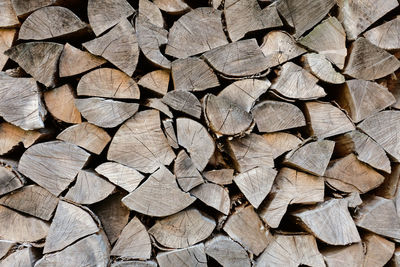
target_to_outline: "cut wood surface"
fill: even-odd
[[[26,131],[16,126],[6,122],[0,123],[0,155],[6,154],[18,146],[21,142],[25,148],[29,147],[47,134],[38,131],[30,130]]]
[[[158,6],[152,2],[148,0],[139,0],[139,13],[147,18],[153,24],[159,27],[164,27],[164,19],[160,10]]]
[[[166,12],[172,14],[176,15],[188,12],[190,9],[190,8],[185,1],[181,0],[154,0],[154,2],[161,10]]]
[[[196,98],[196,96],[191,93],[187,91],[177,90],[176,90],[168,92],[163,98],[162,101],[169,106],[174,109],[181,112],[185,113],[198,119],[200,118],[202,112],[201,105],[200,101]]]
[[[2,15],[0,19],[0,27],[3,28],[13,27],[19,25],[19,21],[17,17],[13,7],[13,2],[12,4],[11,0],[2,0],[0,4],[0,8],[2,11]]]
[[[330,266],[339,267],[348,264],[352,266],[363,266],[364,256],[364,249],[362,243],[355,243],[348,246],[329,247],[321,251],[324,257],[325,262]]]
[[[232,169],[222,169],[220,170],[215,170],[204,172],[203,171],[203,175],[207,180],[217,184],[223,185],[232,183],[234,177],[233,176],[234,170]]]
[[[160,266],[161,267],[173,267],[183,263],[188,266],[193,266],[204,267],[208,266],[207,263],[207,259],[206,255],[204,251],[204,246],[202,243],[197,245],[182,249],[180,249],[168,252],[159,253],[157,256],[157,260]]]
[[[393,254],[395,250],[395,244],[388,240],[375,234],[368,233],[363,237],[363,241],[365,245],[366,249],[364,260],[364,266],[368,267],[377,266],[383,266],[389,261]]]
[[[13,191],[22,187],[24,186],[25,180],[21,174],[17,171],[17,162],[9,161],[5,161],[0,159],[0,194],[2,195]]]
[[[218,185],[211,183],[203,183],[190,191],[191,194],[203,202],[207,205],[214,208],[219,211],[228,216],[230,209],[230,201],[229,194],[228,190]]]
[[[282,155],[283,154],[294,149],[299,146],[302,142],[302,140],[298,137],[294,135],[288,133],[282,132],[275,132],[277,133],[272,133],[264,134],[263,136],[269,145],[272,152],[273,158],[275,159]]]
[[[165,95],[167,92],[170,79],[170,75],[169,71],[163,70],[157,70],[148,73],[139,79],[138,84],[139,85],[153,92],[157,93],[161,95]]]
[[[345,82],[345,77],[334,69],[331,63],[326,59],[324,55],[313,53],[309,53],[304,56],[304,67],[308,70],[315,76],[322,81],[333,84],[341,84]]]
[[[250,267],[250,260],[248,255],[246,251],[242,246],[235,242],[231,239],[221,234],[215,236],[209,240],[205,244],[205,253],[209,256],[213,258],[224,267],[232,266],[233,267]]]
[[[0,71],[3,69],[8,60],[8,56],[3,53],[10,48],[15,40],[17,31],[14,29],[0,29]]]
[[[396,18],[381,25],[372,29],[371,29],[364,33],[365,38],[370,42],[375,45],[381,48],[388,50],[400,49],[400,42],[398,37],[400,29],[400,18],[398,15]],[[396,38],[392,38],[395,36]]]
[[[174,162],[174,173],[176,177],[177,182],[182,189],[186,192],[195,187],[203,183],[204,181],[201,174],[197,169],[192,160],[185,151],[186,150],[181,150],[178,154]]]

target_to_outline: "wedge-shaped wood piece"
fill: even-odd
[[[364,33],[365,38],[370,42],[375,45],[381,48],[388,50],[395,50],[400,49],[399,33],[400,31],[400,18],[398,15],[396,18],[378,26]]]
[[[219,86],[219,82],[217,77],[210,67],[202,60],[198,58],[192,57],[184,59],[178,59],[172,63],[172,77],[174,85],[175,90],[197,91],[201,91],[218,86]]]
[[[154,0],[154,2],[161,10],[166,12],[167,13],[176,15],[188,12],[190,9],[190,8],[186,3],[185,1],[181,0]]]
[[[169,248],[185,248],[193,245],[209,237],[216,226],[214,219],[201,213],[200,211],[194,208],[190,208],[165,218],[156,221],[155,225],[149,229],[149,233],[162,245]]]
[[[148,19],[153,24],[159,27],[164,27],[164,20],[161,12],[157,5],[152,2],[148,0],[139,0],[139,14],[142,15]]]
[[[8,56],[2,53],[11,48],[17,33],[16,29],[0,29],[0,71],[3,69],[8,60]]]
[[[167,252],[161,252],[157,254],[157,260],[160,266],[161,267],[171,267],[178,266],[183,263],[188,266],[207,267],[207,259],[206,255],[204,251],[204,244],[200,242],[200,244],[186,248],[171,251]]]
[[[112,244],[119,238],[122,231],[128,222],[129,218],[129,210],[126,206],[122,204],[121,200],[124,195],[120,193],[117,193],[110,196],[104,200],[98,203],[91,207],[92,211],[97,215],[111,244]]]
[[[0,195],[2,195],[13,191],[22,187],[23,187],[25,180],[22,176],[17,170],[17,168],[18,162],[14,161],[7,161],[0,159]]]
[[[17,45],[4,52],[4,54],[14,61],[37,81],[43,84],[48,87],[53,87],[55,86],[58,68],[58,61],[63,49],[63,45],[57,43],[47,42],[29,42]]]
[[[90,155],[87,152],[75,145],[60,141],[52,141],[34,145],[27,149],[20,159],[18,167],[18,171],[26,176],[39,185],[43,187],[53,194],[57,196],[66,189],[75,178],[80,169],[84,166]]]
[[[228,99],[233,103],[239,106],[247,112],[249,112],[254,105],[258,98],[267,91],[271,84],[268,79],[263,80],[255,79],[245,79],[239,80],[234,82],[228,86],[223,89],[218,95],[219,97],[223,97]]]
[[[273,237],[271,242],[257,260],[255,266],[296,266],[305,265],[318,267],[316,266],[325,267],[324,259],[321,253],[319,252],[315,238],[311,235],[291,235],[275,234]]]
[[[216,235],[205,243],[205,253],[214,259],[220,264],[225,267],[231,266],[232,267],[250,267],[251,265],[249,257],[245,249],[240,245],[228,237],[221,234]]]
[[[147,173],[151,173],[161,166],[170,164],[175,157],[175,155],[161,129],[160,124],[160,116],[158,111],[154,110],[146,110],[138,113],[122,125],[114,136],[109,148],[107,158],[136,169],[136,170]]]
[[[39,255],[38,254],[34,249],[33,247],[29,247],[29,246],[25,247],[23,246],[17,248],[19,249],[7,256],[7,257],[0,261],[0,265],[3,266],[34,266],[34,264],[38,259]]]
[[[262,136],[252,133],[242,138],[236,138],[228,142],[230,153],[234,160],[235,164],[235,168],[240,172],[244,172],[251,169],[255,167],[262,167],[273,168],[274,166],[273,158],[272,154],[272,150],[270,146],[266,140]]]
[[[87,121],[100,127],[109,128],[115,127],[119,125],[136,113],[140,105],[136,103],[130,103],[108,99],[101,98],[97,97],[91,97],[93,98],[75,99],[75,105],[82,115]]]
[[[111,256],[116,256],[134,259],[149,259],[151,255],[151,244],[149,235],[147,232],[145,227],[137,217],[134,217],[125,227],[122,232],[118,240],[114,246],[111,252]]]
[[[74,90],[71,85],[66,84],[49,91],[44,92],[44,98],[46,106],[51,115],[55,118],[62,121],[69,123],[81,123],[81,115],[75,104],[75,95]]]
[[[49,192],[41,187],[36,185],[28,185],[16,191],[11,194],[6,195],[0,198],[0,204],[6,206],[15,210],[20,211],[44,220],[50,220],[54,211],[56,208],[58,203],[58,199]]]
[[[21,142],[25,148],[28,148],[46,134],[39,131],[30,130],[26,131],[16,126],[6,122],[0,123],[0,156],[9,152]]]
[[[341,199],[332,199],[319,204],[312,209],[306,209],[295,212],[293,215],[300,220],[305,229],[311,233],[317,238],[326,243],[332,245],[346,245],[361,241],[359,234],[352,218],[351,217],[347,207],[348,203],[347,200]]]
[[[134,80],[123,72],[116,69],[106,68],[101,68],[92,71],[86,74],[81,78],[77,87],[77,94],[80,96],[94,96],[110,98],[139,99],[140,97],[140,93],[139,88]]]
[[[156,70],[146,74],[138,80],[138,85],[139,85],[153,92],[161,95],[165,95],[167,93],[170,79],[170,72],[166,70]]]
[[[190,191],[191,194],[200,200],[207,205],[214,208],[219,211],[226,215],[230,214],[229,213],[230,207],[230,201],[229,194],[228,190],[221,186],[211,183],[205,183],[196,187]]]
[[[295,38],[298,38],[324,18],[330,10],[336,3],[334,0],[320,0],[316,1],[310,0],[280,0],[277,6],[279,13],[282,15],[289,25],[295,28]]]
[[[317,202],[322,202],[324,199],[324,180],[318,177],[284,167],[279,172],[275,179],[271,192],[265,203],[260,208],[259,214],[263,221],[273,228],[277,228],[279,226],[280,222],[286,211],[289,204],[313,204]]]
[[[355,217],[355,222],[358,227],[362,228],[377,234],[383,236],[390,238],[397,242],[400,240],[400,220],[397,214],[395,205],[393,200],[388,199],[376,196],[371,196],[363,202],[359,208]]]
[[[397,70],[400,66],[400,61],[393,55],[392,55],[383,49],[376,46],[370,43],[369,41],[362,37],[361,37],[352,43],[351,48],[351,52],[348,61],[343,73],[357,79],[368,80],[373,80],[381,78],[386,76],[392,73]]]
[[[228,32],[229,36],[232,41],[236,41],[244,37],[246,33],[255,31],[263,29],[272,28],[282,26],[282,22],[277,12],[276,5],[272,5],[262,9],[261,8],[256,0],[241,0],[237,1],[233,0],[227,0],[224,4],[224,14]]]
[[[0,205],[0,223],[3,227],[0,227],[0,235],[2,239],[24,243],[22,242],[32,242],[40,240],[46,238],[49,231],[49,224],[46,222],[41,220],[34,217],[23,215],[6,207]]]
[[[400,173],[400,164],[396,163],[392,163],[391,169],[388,169],[392,172],[383,174],[385,178],[384,182],[376,189],[375,194],[375,195],[389,199],[395,199],[396,201],[396,191],[398,191],[399,187],[398,188],[399,183]]]
[[[170,119],[165,119],[161,122],[163,123],[164,133],[170,146],[175,149],[179,148],[179,147],[175,131],[173,121]]]
[[[262,45],[260,47],[268,62],[267,67],[273,67],[279,65],[289,60],[307,52],[306,50],[298,45],[291,35],[286,32],[282,31],[272,31],[264,36]]]
[[[363,266],[367,267],[380,266],[384,266],[392,257],[395,250],[395,243],[392,242],[378,235],[370,233],[363,236],[363,241],[366,249]]]
[[[288,154],[284,161],[284,164],[301,170],[317,176],[322,176],[325,172],[331,158],[335,145],[335,141],[325,140],[313,142],[304,145]]]
[[[181,150],[178,154],[175,160],[174,165],[174,173],[176,177],[177,182],[182,189],[186,192],[199,185],[203,183],[204,181],[200,173],[197,169],[190,157],[186,154],[185,150]]]
[[[395,103],[395,99],[393,95],[389,92],[387,88],[374,82],[359,80],[353,79],[355,80],[348,80],[342,88],[338,95],[337,101],[341,107],[346,110],[352,120],[356,123],[360,122],[366,118],[371,116],[388,107]]]
[[[153,260],[143,261],[138,260],[136,261],[129,261],[123,260],[125,261],[117,261],[111,264],[111,267],[158,267],[158,264],[154,261]]]
[[[204,126],[197,122],[193,120],[186,118],[176,118],[177,130],[177,136],[179,145],[185,148],[196,167],[199,171],[203,170],[214,153],[215,147],[214,141]]]
[[[231,136],[240,135],[251,130],[254,125],[253,120],[251,115],[239,106],[228,99],[224,97],[216,96],[212,94],[207,94],[203,101],[203,109],[205,116],[206,121],[209,127],[215,134],[220,135],[226,135]]]
[[[300,44],[301,44],[314,51],[320,54],[325,56],[329,61],[336,65],[339,69],[343,69],[345,61],[347,55],[346,42],[346,34],[344,29],[340,22],[334,17],[329,17],[317,26],[308,34],[304,37],[299,40]]]
[[[207,180],[217,184],[222,185],[231,184],[233,180],[234,177],[233,176],[234,170],[232,169],[222,169],[218,170],[213,170],[205,172],[203,172],[203,175]]]
[[[87,26],[84,22],[79,19],[73,12],[66,8],[58,6],[48,6],[40,9],[34,12],[25,20],[21,26],[19,33],[18,38],[24,40],[42,40],[60,37],[69,37],[73,35],[83,31]]]
[[[35,1],[15,0],[11,0],[13,6],[16,13],[18,17],[26,17],[31,13],[36,10],[43,7],[49,6],[55,4],[57,4],[58,0],[47,0]]]
[[[120,22],[124,20],[128,17],[132,15],[135,11],[129,3],[125,0],[108,0],[104,1],[100,0],[88,0],[88,14],[89,22],[94,32],[97,36],[116,25]]]
[[[162,99],[158,98],[148,98],[145,103],[144,105],[153,109],[160,111],[167,116],[167,117],[172,118],[174,117],[168,106],[163,102],[162,103]]]
[[[286,62],[282,67],[279,73],[278,77],[272,84],[271,88],[279,93],[285,97],[303,100],[320,98],[325,96],[326,94],[323,88],[317,85],[318,79],[314,76],[299,66],[291,62]]]
[[[0,3],[0,8],[2,11],[2,15],[0,18],[0,28],[5,28],[18,26],[20,24],[13,7],[11,0],[2,0]]]
[[[234,181],[241,191],[245,196],[252,206],[257,209],[262,202],[271,190],[274,181],[277,173],[274,169],[262,167],[257,167],[250,170],[241,173],[234,177]]]
[[[0,257],[3,258],[4,258],[4,256],[8,254],[8,253],[16,244],[16,242],[5,240],[0,240]]]
[[[366,30],[369,26],[375,22],[387,13],[399,5],[397,1],[393,0],[387,0],[389,1],[381,0],[376,1],[372,0],[350,0],[352,1],[344,0],[338,0],[337,3],[339,7],[339,11],[338,18],[343,25],[346,31],[348,40],[355,40],[359,34]]]
[[[135,71],[139,56],[139,49],[136,35],[134,29],[127,19],[122,19],[117,25],[105,34],[93,40],[83,43],[83,46],[91,53],[95,55],[101,56],[124,72],[129,76],[132,76],[133,72]],[[115,10],[115,7],[111,8]]]
[[[257,43],[256,39],[246,39],[248,40],[237,41],[211,50],[203,54],[204,59],[218,72],[226,76],[239,77],[254,75],[264,71],[268,68],[268,62]]]
[[[284,102],[270,100],[266,100],[257,104],[252,110],[251,112],[254,117],[257,127],[260,132],[275,132],[284,130],[288,129],[301,127],[306,125],[305,117],[300,109],[296,106],[292,104]]]
[[[334,69],[332,65],[326,58],[324,55],[313,53],[309,53],[304,56],[304,67],[320,80],[332,84],[341,84],[345,82],[345,77]]]
[[[168,55],[178,58],[187,58],[187,57],[202,53],[217,47],[228,44],[227,40],[224,33],[221,18],[222,12],[210,7],[200,7],[202,8],[197,8],[182,16],[174,23],[169,32],[168,41],[165,52]]]
[[[305,113],[307,120],[309,124],[311,134],[316,136],[321,139],[328,137],[333,136],[355,130],[354,126],[350,120],[340,109],[329,103],[319,102],[306,102],[305,105]]]
[[[397,137],[397,133],[400,129],[400,111],[382,111],[373,116],[368,118],[358,125],[358,128],[375,140],[386,152],[390,155],[398,162],[400,161],[400,141]]]
[[[187,207],[197,199],[188,193],[183,192],[178,186],[174,175],[165,167],[162,167],[151,175],[147,180],[131,193],[122,199],[122,201],[129,209],[151,216],[162,217],[177,213]]]
[[[334,267],[338,267],[346,265],[351,266],[363,266],[364,256],[363,246],[362,243],[357,243],[347,246],[334,246],[336,247],[331,246],[324,249],[321,252],[327,265]]]
[[[45,254],[38,262],[36,262],[35,266],[40,267],[46,267],[51,266],[55,267],[74,266],[85,266],[107,267],[109,262],[110,246],[106,236],[102,231],[98,234],[93,234],[80,240],[73,244],[58,252],[49,254]]]
[[[223,228],[224,231],[233,239],[241,244],[244,248],[252,253],[257,256],[266,248],[270,240],[270,235],[268,229],[266,229],[257,214],[251,205],[246,207],[241,207],[229,216]]]
[[[299,146],[302,142],[302,140],[298,137],[294,135],[288,133],[282,132],[275,132],[277,133],[272,133],[264,134],[263,136],[264,138],[270,146],[273,156],[274,159],[277,158],[288,151],[289,151]]]
[[[199,100],[197,99],[195,95],[187,91],[179,90],[174,90],[169,92],[163,97],[162,101],[173,109],[187,114],[196,118],[200,119],[201,113],[201,104]]]
[[[40,91],[34,79],[30,78],[14,78],[9,76],[4,72],[0,72],[0,115],[7,121],[26,130],[30,130],[42,128],[44,127],[44,119],[46,111],[42,103]]]

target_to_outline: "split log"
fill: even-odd
[[[228,237],[221,234],[216,235],[205,243],[205,253],[214,259],[220,264],[224,267],[250,267],[251,265],[249,257],[245,249],[241,246]]]
[[[95,170],[96,172],[105,177],[114,184],[124,189],[129,192],[135,190],[140,183],[140,182],[146,177],[134,169],[115,162],[105,162],[96,167]]]
[[[391,263],[391,265],[396,267],[400,266],[400,248],[397,248],[395,251],[390,263]]]
[[[203,172],[203,175],[208,181],[221,185],[231,184],[233,180],[234,176],[233,177],[234,170],[232,169],[221,169],[219,170],[213,170],[205,172]]]
[[[352,120],[356,123],[360,122],[366,118],[371,116],[388,107],[395,103],[395,99],[393,95],[389,92],[387,88],[383,86],[376,83],[362,80],[348,80],[338,93],[337,101],[341,107],[346,110]]]
[[[17,170],[17,166],[18,162],[10,161],[5,161],[1,159],[0,160],[0,195],[4,195],[5,194],[13,191],[22,187],[23,187],[25,180],[22,176]]]
[[[98,36],[107,30],[111,28],[127,18],[132,15],[135,11],[129,3],[125,0],[108,0],[104,1],[100,0],[89,0],[88,2],[87,9],[89,22],[94,33]]]
[[[256,210],[271,190],[274,181],[277,174],[276,170],[269,168],[261,167],[257,167],[250,170],[241,173],[234,177],[234,181],[246,198],[251,204]]]
[[[162,252],[157,254],[157,260],[160,266],[161,267],[173,267],[178,266],[181,264],[185,264],[186,266],[207,267],[207,259],[206,255],[204,251],[204,246],[202,242],[200,244],[186,248],[172,251],[168,252]]]
[[[400,164],[396,163],[392,163],[392,166],[390,174],[386,173],[387,174],[384,174],[385,179],[383,183],[375,190],[375,194],[378,196],[383,197],[389,199],[395,199],[396,197],[396,192],[400,187],[398,186],[399,184],[400,172]]]
[[[348,40],[355,40],[359,34],[366,30],[369,26],[379,19],[391,10],[399,5],[397,1],[393,0],[387,0],[389,1],[381,0],[376,1],[372,0],[363,1],[365,0],[353,0],[352,2],[348,2],[344,0],[338,0],[337,3],[339,7],[339,11],[338,18],[343,25],[346,31]]]
[[[160,116],[158,111],[154,110],[146,110],[138,113],[122,125],[114,136],[109,148],[107,156],[107,160],[113,160],[119,163],[124,164],[139,171],[147,173],[151,173],[161,166],[170,164],[175,157],[175,155],[161,129],[160,124]]]
[[[209,134],[204,126],[197,122],[193,120],[186,118],[176,118],[177,130],[177,136],[179,145],[185,148],[196,167],[199,171],[203,171],[214,152],[215,148],[214,140]]]
[[[307,52],[306,50],[298,45],[291,35],[286,32],[282,31],[272,31],[264,36],[262,45],[260,47],[268,62],[267,67],[274,67],[299,56]]]
[[[257,104],[252,110],[251,112],[254,117],[257,127],[260,132],[276,132],[288,129],[302,127],[306,125],[305,117],[300,109],[296,106],[292,104],[278,101],[267,100]]]
[[[52,215],[58,204],[58,199],[49,192],[39,186],[33,185],[28,185],[10,194],[3,196],[0,200],[0,204],[21,212],[26,213],[35,217],[48,221],[51,219]]]
[[[223,228],[224,231],[234,240],[241,244],[244,248],[252,253],[257,256],[265,249],[270,241],[270,234],[267,228],[265,228],[262,222],[251,205],[246,207],[240,207],[233,213],[229,216]]]
[[[311,134],[321,139],[345,133],[356,129],[347,116],[338,108],[329,103],[319,102],[306,102],[305,105],[305,112],[306,118],[309,123],[309,129]]]
[[[3,69],[8,60],[8,56],[2,53],[11,48],[16,36],[17,31],[15,30],[17,29],[0,29],[0,71]]]
[[[80,80],[77,87],[77,94],[80,96],[95,96],[109,98],[140,99],[140,93],[139,88],[134,80],[123,72],[115,69],[107,68],[101,68],[92,71],[84,75]]]
[[[203,60],[193,57],[183,59],[179,59],[173,62],[171,71],[175,90],[197,91],[201,91],[218,86],[219,86],[219,82],[217,77],[209,66]]]
[[[319,252],[315,238],[311,235],[287,235],[277,234],[272,237],[271,242],[257,260],[255,266],[297,266],[304,265],[308,266],[323,267],[325,266],[324,259],[321,253]]]
[[[136,68],[139,56],[139,49],[134,29],[127,19],[122,19],[119,23],[108,32],[100,37],[84,43],[83,46],[91,53],[104,58],[124,72],[129,76],[132,76]],[[89,1],[92,2],[96,2],[97,6],[99,1]],[[104,9],[108,11],[108,8]]]
[[[224,75],[224,76],[239,77],[255,75],[264,71],[268,68],[268,62],[257,43],[256,39],[247,39],[245,40],[239,41],[215,48],[203,54],[204,59],[218,72]]]
[[[2,11],[2,15],[0,18],[0,28],[6,28],[18,26],[20,24],[13,7],[11,0],[2,0],[0,4],[0,8]]]
[[[313,53],[309,53],[304,56],[304,68],[306,69],[315,76],[322,81],[333,84],[341,84],[345,82],[345,77],[334,69],[331,63],[326,59],[324,55]]]
[[[381,48],[388,50],[396,50],[400,49],[399,33],[400,31],[400,18],[398,15],[396,18],[367,31],[364,33],[364,37],[370,42],[375,45]]]
[[[230,207],[230,201],[229,194],[228,190],[221,186],[211,183],[203,183],[190,191],[191,194],[204,203],[208,206],[212,207],[217,210],[226,215],[229,215]]]
[[[163,28],[164,26],[164,20],[161,12],[157,5],[152,2],[148,0],[139,0],[139,14],[142,15],[148,19],[153,24],[159,27]]]
[[[319,176],[323,176],[328,165],[335,147],[335,142],[328,140],[322,140],[320,141],[312,142],[304,145],[292,151],[285,157],[284,164],[289,166],[314,175]]]
[[[241,135],[251,130],[254,125],[253,120],[251,115],[240,107],[227,99],[223,97],[216,96],[212,94],[207,94],[203,100],[203,109],[206,121],[208,126],[217,136],[226,135],[230,136]]]
[[[34,145],[27,149],[20,159],[18,167],[18,171],[25,175],[33,181],[46,189],[53,194],[57,196],[66,189],[75,178],[80,169],[84,166],[90,155],[82,149],[75,145],[59,141],[53,141]]]
[[[372,44],[364,38],[362,36],[352,43],[350,50],[350,55],[346,66],[343,73],[357,79],[368,80],[372,80],[381,78],[386,76],[392,73],[397,70],[400,66],[400,61],[393,55],[392,55],[383,49],[376,46]]]
[[[69,123],[81,123],[81,115],[75,104],[75,94],[74,90],[71,85],[66,84],[49,91],[44,92],[44,98],[47,109],[53,117],[59,120]]]
[[[99,176],[95,173],[91,171],[84,170],[80,170],[77,176],[76,183],[70,188],[65,196],[65,199],[72,201],[76,203],[88,205],[96,203],[106,198],[115,190],[115,186]]]
[[[288,168],[283,167],[279,172],[275,179],[270,195],[260,209],[259,215],[267,225],[273,228],[277,228],[286,212],[287,208],[290,204],[312,204],[324,201],[324,180],[318,177],[304,173]]]
[[[38,131],[26,131],[18,127],[6,122],[0,123],[0,156],[9,152],[19,144],[22,143],[25,148],[27,148],[34,144],[38,140],[45,136],[45,133]]]
[[[395,250],[395,245],[394,243],[383,238],[376,234],[368,233],[363,238],[363,242],[366,249],[364,261],[363,266],[367,267],[380,266],[384,266],[392,257]]]
[[[75,99],[75,104],[77,108],[80,112],[83,117],[89,122],[97,126],[107,128],[112,128],[118,126],[137,112],[140,105],[135,103],[130,103],[118,101],[96,97],[91,98],[79,99]]]
[[[345,266],[363,266],[364,257],[363,246],[361,243],[356,243],[349,246],[337,247],[328,247],[321,251],[324,257],[325,261],[328,266],[336,267]]]
[[[201,8],[197,8],[189,12],[182,16],[174,23],[169,32],[168,39],[168,43],[165,50],[165,53],[176,58],[185,58],[208,51],[217,47],[228,44],[227,40],[224,33],[221,18],[222,12],[210,7],[205,7]]]
[[[86,29],[87,25],[76,16],[73,12],[66,8],[57,6],[48,6],[40,9],[34,12],[25,20],[21,26],[18,37],[21,40],[42,40],[56,38],[65,38],[80,34]]]
[[[319,204],[312,209],[307,209],[298,211],[292,214],[300,220],[302,226],[317,238],[326,243],[332,245],[346,245],[361,241],[359,234],[352,218],[351,217],[347,207],[347,200],[339,199],[332,199]]]
[[[34,264],[37,260],[38,259],[38,255],[35,250],[31,247],[27,246],[28,247],[20,247],[14,252],[8,256],[4,259],[0,261],[0,265],[3,266],[34,266]]]
[[[185,113],[198,119],[200,119],[202,111],[201,108],[201,104],[199,100],[197,99],[195,95],[187,91],[176,90],[168,92],[162,99],[162,102],[166,104],[172,108],[172,109]]]
[[[182,191],[178,186],[176,182],[175,177],[169,170],[164,167],[162,167],[152,174],[147,180],[131,193],[122,199],[122,202],[130,209],[142,213],[146,215],[159,217],[168,216],[176,213],[184,209],[194,202],[196,199],[189,194]]]
[[[7,121],[26,130],[30,130],[39,129],[44,127],[44,119],[46,112],[41,100],[40,90],[37,85],[34,79],[30,78],[15,78],[8,76],[5,72],[0,72],[0,115]]]
[[[164,129],[164,133],[167,139],[168,143],[171,147],[175,149],[179,148],[179,147],[175,131],[173,121],[170,119],[166,119],[162,121]]]
[[[18,17],[25,18],[31,13],[40,8],[52,5],[58,4],[61,2],[57,0],[47,0],[35,1],[15,0],[11,0],[14,9]]]
[[[156,70],[146,74],[138,80],[138,85],[139,85],[155,93],[160,95],[164,95],[167,93],[170,79],[170,72],[165,70]]]
[[[244,37],[246,33],[269,28],[279,27],[283,25],[276,8],[276,5],[272,5],[262,9],[261,8],[256,0],[241,0],[237,1],[233,0],[226,0],[224,3],[224,14],[226,22],[226,26],[230,39],[234,42]]]
[[[326,96],[326,94],[323,88],[317,85],[318,79],[314,76],[299,66],[291,62],[289,62],[284,64],[279,72],[279,76],[272,84],[271,88],[279,93],[285,97],[303,100],[314,99]]]
[[[260,167],[273,168],[274,166],[273,158],[272,154],[272,150],[269,145],[263,137],[256,134],[252,133],[242,138],[236,138],[228,142],[229,149],[230,149],[229,153],[234,160],[235,168],[238,172],[244,172],[251,169],[256,167]]]
[[[0,223],[3,227],[0,227],[0,235],[3,239],[13,241],[22,242],[32,242],[37,241],[43,239],[48,235],[49,229],[49,223],[41,220],[34,217],[23,215],[6,207],[0,205]]]
[[[400,73],[398,70],[395,74],[396,79],[387,79],[386,81],[386,85],[390,92],[392,93],[396,100],[396,103],[395,103],[391,106],[396,109],[400,109]]]
[[[191,158],[186,154],[185,150],[181,150],[178,154],[174,162],[174,173],[176,177],[177,182],[182,190],[186,192],[199,185],[203,183],[204,181],[200,173],[196,168]]]
[[[111,252],[111,256],[117,256],[126,258],[137,259],[149,259],[151,255],[151,244],[149,235],[147,232],[145,227],[137,217],[134,217],[125,227],[122,231],[120,236],[113,248]]]
[[[299,40],[299,43],[314,51],[318,52],[318,54],[324,55],[326,59],[327,59],[334,64],[340,69],[343,69],[345,61],[347,55],[346,42],[346,34],[344,29],[340,22],[334,17],[329,17],[317,26],[308,34],[304,37]]]
[[[174,117],[168,106],[163,102],[162,103],[162,99],[158,98],[151,98],[147,99],[144,105],[153,109],[160,111],[167,116],[167,117],[172,118]]]
[[[170,14],[176,15],[188,12],[190,9],[190,8],[186,3],[185,1],[181,0],[154,0],[154,2],[161,10],[166,12]]]
[[[303,0],[299,1],[295,0],[280,0],[277,5],[278,11],[284,18],[289,25],[295,28],[295,32],[294,37],[298,38],[303,35],[306,31],[310,29],[325,17],[333,6],[335,5],[335,1],[331,0],[320,0],[316,1],[310,0]]]
[[[0,259],[4,258],[9,252],[16,244],[16,242],[4,240],[0,240]]]
[[[301,139],[294,135],[288,133],[282,132],[275,132],[277,133],[272,133],[264,134],[263,136],[269,145],[271,149],[274,160],[283,154],[297,147],[302,143]]]
[[[354,220],[357,226],[382,236],[392,239],[397,242],[400,240],[400,220],[393,200],[391,200],[376,196],[371,196],[362,203],[358,210]]]
[[[194,208],[190,208],[165,218],[156,221],[156,223],[149,229],[149,233],[162,245],[169,248],[185,248],[193,245],[209,237],[216,226],[214,219],[202,213],[198,210]]]
[[[111,267],[158,267],[158,265],[155,261],[149,260],[147,261],[117,261],[111,264]]]

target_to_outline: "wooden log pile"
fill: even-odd
[[[296,266],[348,266],[353,267],[400,266],[400,8],[397,0],[0,0],[0,266],[142,267],[209,266],[239,267]]]

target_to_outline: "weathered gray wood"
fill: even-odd
[[[234,177],[233,176],[234,170],[232,169],[222,169],[218,170],[213,170],[205,172],[203,172],[203,175],[207,180],[217,184],[222,185],[231,184],[233,180]]]
[[[164,20],[161,12],[157,5],[152,2],[148,0],[139,0],[139,14],[142,15],[148,19],[153,24],[159,27],[164,27]]]
[[[6,154],[11,151],[17,146],[22,143],[25,148],[29,147],[47,134],[44,132],[36,131],[32,130],[26,131],[16,126],[6,122],[0,123],[0,155]]]
[[[364,248],[362,243],[357,243],[347,246],[327,247],[321,251],[324,257],[325,262],[329,266],[338,267],[346,265],[353,266],[363,266],[364,254]]]
[[[138,80],[138,85],[150,90],[151,91],[161,95],[165,95],[167,93],[170,79],[170,72],[165,70],[156,70],[146,74]]]
[[[35,251],[33,247],[26,246],[28,247],[21,246],[14,252],[1,261],[0,262],[0,266],[29,266],[33,266],[36,261],[37,261],[39,256],[37,252],[38,251]]]
[[[8,254],[8,253],[16,244],[16,242],[5,240],[0,240],[0,258],[4,258],[4,256]]]
[[[219,234],[216,235],[205,243],[205,253],[209,256],[213,258],[220,264],[224,267],[250,267],[251,265],[249,257],[247,253],[244,248],[225,235]]]
[[[200,244],[186,248],[182,249],[175,250],[168,252],[162,252],[157,254],[157,260],[160,266],[161,267],[172,267],[184,264],[187,266],[207,267],[207,259],[206,255],[204,251],[204,246],[202,242]]]
[[[395,50],[400,49],[399,33],[400,31],[400,18],[398,15],[395,19],[391,20],[365,32],[364,35],[367,40],[373,44],[381,48],[388,50]]]
[[[388,240],[376,234],[369,233],[363,236],[363,242],[366,248],[363,266],[367,267],[380,266],[384,266],[392,257],[395,250],[395,243]]]
[[[148,98],[144,104],[146,106],[159,111],[166,115],[168,118],[172,118],[174,117],[171,111],[167,105],[164,102],[163,103],[161,98]]]
[[[56,4],[57,4],[61,1],[55,0],[45,0],[37,1],[27,0],[29,1],[23,0],[11,0],[13,7],[15,11],[18,16],[23,18],[27,16],[34,11],[40,8]]]
[[[264,138],[270,146],[273,156],[274,159],[277,158],[283,154],[299,146],[302,142],[300,138],[294,135],[288,133],[282,132],[275,132],[277,133],[272,133],[264,134],[263,136]]]
[[[345,82],[345,77],[334,69],[332,65],[324,55],[320,54],[313,53],[309,53],[303,56],[304,62],[304,67],[315,76],[322,81],[333,84],[341,84]]]
[[[229,193],[227,189],[218,185],[211,183],[203,183],[190,191],[191,194],[200,200],[207,205],[214,208],[219,211],[226,215],[230,214],[229,213],[230,207],[230,202]]]
[[[176,15],[187,12],[191,9],[184,0],[154,0],[154,3],[162,10],[168,13]]]
[[[3,69],[8,60],[8,56],[4,54],[5,51],[11,48],[13,44],[16,37],[17,30],[15,29],[0,29],[0,71]]]
[[[166,104],[172,108],[172,109],[185,113],[194,117],[198,119],[200,119],[202,111],[200,102],[196,97],[195,95],[187,91],[179,90],[169,91],[162,99],[162,102]]]
[[[174,173],[176,177],[177,182],[182,189],[182,190],[186,192],[199,185],[203,183],[204,181],[200,173],[197,169],[190,157],[186,154],[185,150],[181,150],[178,154],[174,162]]]
[[[2,195],[13,191],[22,187],[23,187],[25,180],[22,176],[17,170],[17,168],[18,162],[14,161],[12,161],[4,160],[0,158],[0,195]]]
[[[19,25],[19,21],[14,10],[11,0],[2,0],[0,4],[0,8],[2,11],[2,15],[0,18],[0,27],[3,28],[14,27]]]
[[[111,267],[158,267],[158,265],[155,261],[151,260],[143,261],[136,260],[138,261],[117,261],[111,264]]]
[[[170,146],[175,149],[179,148],[179,147],[176,134],[175,132],[174,125],[173,121],[170,119],[165,119],[162,121],[163,125],[164,133]]]

